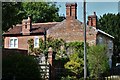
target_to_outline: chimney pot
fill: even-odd
[[[94,12],[94,14],[90,16],[88,16],[88,26],[92,26],[97,27],[97,19],[96,12]]]
[[[66,3],[66,19],[71,19],[69,18],[73,19],[77,19],[77,3]]]
[[[94,12],[94,15],[96,15],[96,12]]]

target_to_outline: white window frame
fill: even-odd
[[[18,48],[18,38],[16,37],[11,37],[9,41],[9,48]],[[11,40],[13,40],[12,46],[11,44]],[[15,40],[17,40],[16,42],[15,44]],[[16,46],[15,47],[15,45],[16,45]]]
[[[36,36],[34,38],[34,48],[39,48],[39,38],[40,37]],[[37,41],[35,40],[38,39]],[[37,45],[36,46],[36,44],[37,44]]]

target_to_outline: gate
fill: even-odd
[[[51,68],[50,64],[39,64],[40,68],[40,72],[42,79],[46,80],[50,80],[51,76],[50,71],[51,73]]]

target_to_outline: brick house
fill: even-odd
[[[45,30],[47,30],[47,36],[50,36],[54,38],[61,38],[67,42],[78,41],[82,41],[84,40],[83,33],[83,26],[84,24],[78,20],[77,19],[77,4],[75,3],[67,3],[66,6],[66,19],[61,22],[57,22],[39,23],[32,23],[32,22],[29,16],[28,19],[23,19],[22,24],[18,24],[9,29],[8,31],[3,34],[4,38],[4,48],[16,49],[27,50],[28,50],[28,46],[29,48],[27,41],[32,38],[34,39],[34,48],[39,47],[39,38],[43,38],[44,40]],[[108,53],[109,59],[111,62],[111,58],[113,54],[113,41],[114,37],[97,28],[97,17],[95,13],[92,15],[88,16],[88,22],[86,30],[87,36],[87,41],[89,44],[89,45],[106,44],[108,47]]]

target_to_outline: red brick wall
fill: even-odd
[[[22,34],[25,35],[30,35],[31,24],[31,20],[29,16],[27,20],[26,18],[25,21],[23,18],[22,25]]]
[[[74,18],[75,20],[77,17],[77,4],[75,3],[72,4],[68,3],[66,5],[66,19]]]
[[[14,36],[18,38],[18,48],[16,49],[27,50],[28,50],[28,46],[29,48],[27,41],[32,38],[34,39],[35,36]],[[9,48],[10,37],[5,37],[4,42],[4,48]],[[41,38],[43,38],[43,36],[38,36]]]
[[[68,20],[69,19],[65,20],[62,22],[58,24],[54,27],[50,28],[47,32],[49,36],[51,36],[55,38],[61,38],[67,42],[78,41],[83,41],[84,39],[84,31],[83,24],[81,24],[81,22],[76,19],[72,19]],[[94,28],[90,27],[87,27],[87,42],[91,45],[96,45],[96,35],[97,33]]]

